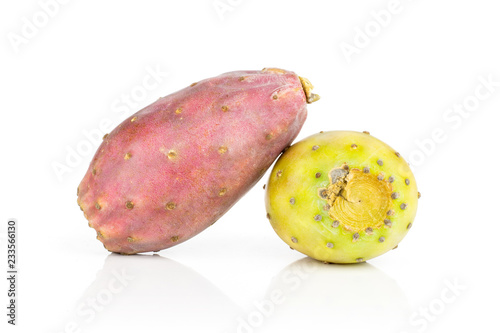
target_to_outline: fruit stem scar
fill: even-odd
[[[350,168],[346,165],[332,169],[328,174],[330,184],[325,188],[319,188],[318,194],[329,206],[328,215],[335,221],[342,221],[338,223],[345,229],[354,233],[358,233],[368,230],[370,233],[384,226],[384,220],[387,213],[393,208],[392,185],[387,181],[381,180],[375,175],[356,168]]]

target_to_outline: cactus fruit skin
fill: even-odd
[[[78,188],[78,203],[89,223],[97,232],[97,237],[110,252],[129,254],[161,250],[180,243],[194,236],[215,222],[259,180],[283,149],[290,145],[301,129],[307,115],[306,104],[318,98],[310,92],[310,83],[292,72],[274,68],[260,70],[231,72],[195,83],[184,89],[162,98],[129,117],[104,138]]]
[[[419,194],[414,176],[405,160],[393,149],[367,132],[331,131],[313,135],[291,146],[277,161],[270,175],[266,188],[266,202],[267,216],[276,233],[292,248],[318,260],[328,263],[350,263],[363,262],[378,256],[396,247],[411,227],[415,218]]]

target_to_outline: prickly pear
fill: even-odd
[[[321,261],[335,263],[349,263],[362,262],[380,255],[396,247],[412,226],[416,213],[419,194],[413,174],[401,155],[386,144],[365,132],[333,131],[313,135],[291,146],[277,161],[269,178],[266,193],[266,201],[267,215],[276,233],[292,248]]]
[[[88,170],[78,188],[78,203],[89,223],[97,232],[97,237],[109,251],[127,254],[161,250],[180,243],[194,236],[215,222],[257,182],[284,148],[290,145],[299,132],[306,118],[306,104],[317,100],[318,96],[311,93],[312,85],[292,72],[274,68],[257,71],[236,71],[201,81],[159,100],[134,114],[103,138],[103,142],[91,162]]]

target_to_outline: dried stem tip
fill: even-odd
[[[309,80],[305,78],[299,76],[300,81],[306,97],[307,103],[310,104],[319,100],[320,96],[316,94],[312,93],[313,86]]]

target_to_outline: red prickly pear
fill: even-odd
[[[319,97],[311,92],[312,86],[308,80],[298,77],[295,73],[275,68],[258,71],[236,71],[201,81],[161,99],[132,115],[105,137],[78,189],[78,203],[89,223],[97,232],[97,237],[109,251],[127,254],[162,250],[180,243],[194,236],[215,222],[255,184],[278,156],[297,136],[306,118],[306,104],[316,101]]]

